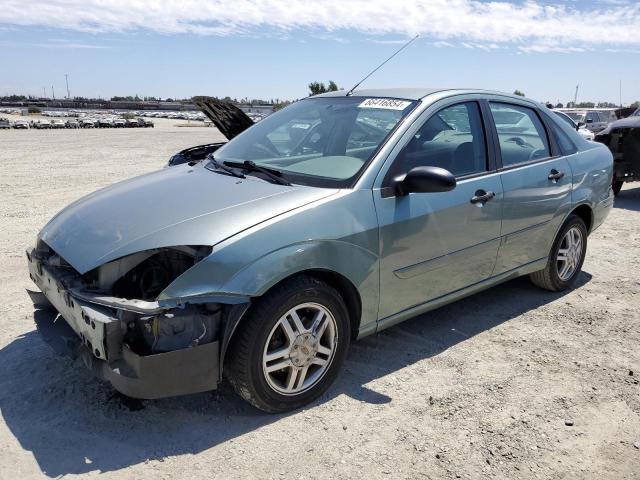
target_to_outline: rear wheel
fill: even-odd
[[[622,187],[624,182],[620,180],[616,180],[614,179],[612,183],[612,189],[615,197],[616,196],[617,196],[621,190]]]
[[[587,231],[584,221],[576,215],[570,215],[558,234],[552,247],[545,269],[533,273],[529,276],[535,285],[550,291],[560,291],[571,287],[580,273],[585,257],[587,245]]]
[[[348,350],[350,326],[347,310],[339,293],[327,284],[308,276],[302,276],[287,281],[256,302],[234,336],[228,351],[228,364],[225,371],[236,392],[255,407],[270,413],[289,411],[309,403],[325,392],[337,375]]]

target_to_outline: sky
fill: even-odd
[[[333,80],[347,90],[417,33],[420,37],[362,85],[368,87],[470,87],[512,92],[517,88],[535,100],[567,103],[579,85],[578,101],[619,102],[621,84],[623,105],[640,100],[640,0],[499,0],[490,2],[475,0],[235,0],[0,0],[0,95],[11,94],[50,95],[52,86],[58,98],[66,95],[64,74],[68,74],[71,96],[104,97],[132,95],[183,98],[199,95],[239,98],[294,99],[308,95],[308,82]]]

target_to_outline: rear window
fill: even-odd
[[[503,167],[506,167],[550,157],[549,141],[543,123],[534,109],[517,105],[491,102],[490,109],[495,122],[499,141]]]

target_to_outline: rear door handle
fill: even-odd
[[[495,197],[495,193],[491,191],[477,190],[479,191],[476,191],[474,196],[472,197],[470,201],[473,205],[479,203],[483,204]]]
[[[549,181],[550,180],[554,180],[556,181],[564,177],[565,173],[561,171],[555,170],[557,169],[552,169],[548,176]]]

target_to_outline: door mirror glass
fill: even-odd
[[[453,174],[449,171],[440,167],[418,166],[410,170],[406,175],[395,178],[395,187],[397,196],[403,196],[412,193],[426,193],[445,192],[454,189],[456,185],[456,180]]]

